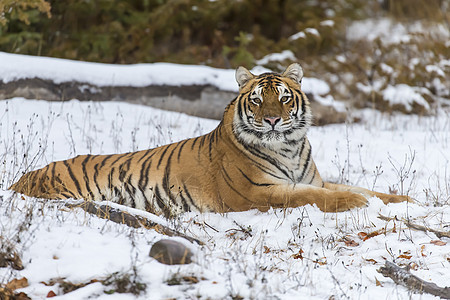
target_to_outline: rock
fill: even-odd
[[[186,246],[179,242],[173,240],[167,239],[163,239],[153,244],[149,255],[157,260],[161,263],[169,265],[184,264],[188,264],[192,262],[191,257],[192,259],[192,252]]]

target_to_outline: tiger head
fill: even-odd
[[[255,146],[263,146],[275,150],[286,145],[295,146],[302,140],[311,124],[312,117],[307,97],[301,90],[301,82],[303,75],[302,67],[297,63],[293,63],[282,74],[272,73],[266,73],[256,76],[243,67],[239,67],[236,71],[236,79],[239,85],[240,93],[237,99],[233,121],[233,130],[240,142]]]

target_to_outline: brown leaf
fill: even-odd
[[[55,293],[56,292],[50,291],[49,291],[46,297],[47,298],[49,298],[57,296]]]
[[[194,283],[194,284],[199,282],[199,279],[197,277],[193,276],[184,276],[182,279],[187,282]]]
[[[376,282],[376,286],[380,286],[383,287],[382,283],[375,277]]]
[[[292,255],[291,257],[293,257],[295,259],[302,259],[304,258],[302,254],[305,252],[301,249],[300,249],[298,253]]]
[[[421,255],[424,257],[428,256],[425,254],[424,255],[425,245],[422,245],[421,248]]]
[[[373,259],[365,259],[366,261],[372,263],[373,264],[377,264],[377,261]]]
[[[355,241],[351,239],[345,238],[343,240],[346,246],[354,247],[359,246],[359,245],[360,244]]]
[[[265,246],[264,247],[264,253],[266,254],[270,252],[271,251],[269,247]]]
[[[363,241],[365,241],[370,238],[377,236],[381,234],[386,234],[387,232],[385,228],[381,228],[381,229],[368,233],[363,232],[359,232],[358,235]]]
[[[403,254],[401,255],[400,255],[396,258],[400,258],[411,259],[412,256],[410,255]]]
[[[367,239],[367,233],[363,232],[360,232],[356,235],[358,235],[358,237],[364,241]]]
[[[6,288],[7,288],[14,291],[14,290],[26,287],[29,285],[28,282],[27,278],[23,277],[20,279],[14,279],[10,281],[10,282],[6,284]]]
[[[438,246],[443,246],[447,244],[446,242],[439,240],[434,240],[430,241],[430,243]]]

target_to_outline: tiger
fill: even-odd
[[[239,87],[239,95],[226,106],[222,119],[216,128],[209,133],[152,149],[120,154],[100,155],[80,155],[67,160],[53,162],[42,168],[25,174],[9,189],[27,196],[48,199],[83,199],[87,201],[109,201],[143,210],[170,218],[185,212],[210,212],[223,213],[257,209],[264,212],[272,208],[294,208],[309,204],[317,207],[324,212],[340,212],[367,205],[370,197],[380,198],[384,203],[410,201],[408,196],[379,193],[363,188],[323,181],[312,157],[312,147],[306,135],[312,123],[312,114],[308,98],[301,89],[303,70],[299,63],[292,63],[282,74],[270,72],[256,76],[244,67],[238,67],[234,74]]]

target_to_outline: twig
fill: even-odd
[[[185,238],[191,242],[195,242],[200,245],[205,245],[202,241],[193,237],[188,236],[178,231],[172,229],[168,227],[147,219],[141,216],[133,215],[128,212],[118,210],[118,209],[105,205],[98,205],[93,202],[89,201],[85,201],[79,204],[65,203],[64,206],[71,208],[81,208],[87,212],[96,216],[100,218],[109,220],[113,222],[126,225],[130,227],[136,228],[140,228],[153,229],[159,233],[169,236],[177,236]]]
[[[247,235],[251,237],[252,237],[251,229],[247,229],[241,225],[239,224],[235,221],[232,221],[241,229],[234,229],[234,228],[226,230],[225,232],[234,231],[232,230],[237,231],[241,231]]]
[[[384,276],[390,278],[397,284],[405,286],[409,290],[422,293],[423,292],[446,299],[450,299],[450,287],[442,288],[433,283],[425,281],[410,273],[408,268],[402,268],[391,262],[386,261],[384,266],[377,270],[380,273]]]
[[[379,214],[378,218],[382,220],[389,221],[393,220],[402,222],[408,227],[412,229],[418,230],[426,232],[431,232],[433,233],[439,238],[443,237],[450,238],[450,232],[436,230],[431,228],[416,224],[411,222],[411,221],[404,219],[399,219],[395,216],[396,217],[389,217]]]
[[[422,231],[428,231],[434,233],[438,238],[445,237],[450,238],[450,232],[440,231],[430,228],[420,225],[412,223],[408,221],[405,221],[405,225],[409,227],[410,228]]]

